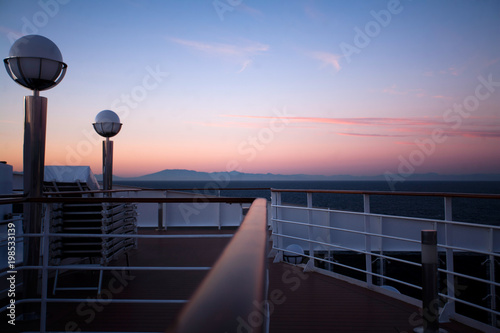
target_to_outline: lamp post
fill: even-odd
[[[106,138],[103,142],[103,190],[112,190],[112,176],[113,154],[113,142],[109,139],[117,134],[118,134],[121,129],[122,125],[118,116],[116,113],[110,110],[103,110],[97,114],[93,127],[98,134]]]
[[[25,96],[24,100],[25,110],[25,120],[23,158],[23,169],[24,197],[28,198],[42,197],[42,185],[44,177],[44,167],[47,109],[47,98],[39,96],[39,92],[56,86],[63,78],[66,72],[67,66],[63,61],[61,53],[58,48],[51,40],[39,35],[29,35],[20,38],[13,44],[9,52],[9,56],[3,60],[8,74],[17,83],[33,91],[33,96]],[[24,233],[41,233],[41,226],[42,204],[29,202],[24,204]],[[23,257],[23,264],[29,266],[39,264],[40,239],[36,237],[24,238]],[[38,282],[38,273],[34,270],[24,270],[23,275],[23,298],[37,298]],[[33,312],[25,313],[25,318],[29,319]]]

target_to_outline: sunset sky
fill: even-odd
[[[27,34],[43,35],[57,44],[68,67],[66,77],[58,86],[40,94],[48,98],[48,117],[46,151],[46,165],[90,165],[95,174],[101,174],[102,140],[91,126],[97,113],[105,109],[115,110],[124,126],[115,138],[114,173],[120,176],[137,176],[166,169],[187,169],[201,171],[233,171],[260,173],[335,175],[339,174],[366,175],[434,172],[443,174],[500,173],[500,1],[422,1],[414,0],[354,1],[275,1],[253,0],[141,1],[52,0],[30,1],[0,0],[0,58],[6,58],[15,39]],[[23,97],[32,93],[11,80],[4,69],[0,71],[0,159],[13,165],[16,171],[22,171],[23,123]]]

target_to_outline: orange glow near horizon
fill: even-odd
[[[372,26],[371,13],[379,13],[387,7],[387,1],[342,2],[320,1],[287,2],[286,12],[280,2],[262,1],[248,3],[224,13],[227,20],[222,21],[212,7],[173,1],[130,2],[67,2],[39,33],[52,40],[59,48],[68,67],[67,74],[58,86],[41,93],[48,98],[46,165],[89,165],[96,174],[102,173],[102,138],[94,132],[92,122],[101,110],[110,109],[118,114],[124,127],[114,138],[114,174],[118,176],[139,176],[168,169],[185,169],[208,172],[236,170],[249,173],[332,175],[377,175],[410,170],[415,173],[466,174],[498,173],[500,169],[500,46],[498,42],[500,2],[463,1],[459,7],[450,2],[401,2],[398,14],[362,47],[354,46],[360,39],[355,28]],[[13,82],[5,72],[0,77],[0,159],[12,165],[17,172],[22,170],[24,120],[23,97],[32,93]],[[30,6],[18,1],[4,2],[0,15],[0,31],[11,33],[0,42],[0,55],[9,55],[13,35],[23,35],[21,18],[32,18],[37,1]],[[348,55],[346,43],[359,50]],[[311,16],[311,8],[322,16]]]
[[[278,131],[272,131],[266,122],[245,129],[238,140],[223,140],[229,136],[219,129],[214,136],[207,135],[200,143],[195,137],[172,132],[179,136],[177,141],[167,137],[163,140],[154,140],[147,144],[133,139],[132,132],[114,138],[114,174],[123,177],[134,177],[169,169],[185,169],[208,172],[238,171],[249,173],[303,174],[324,175],[346,174],[355,175],[374,175],[397,171],[401,164],[414,163],[415,172],[424,173],[445,170],[441,173],[473,173],[479,165],[492,174],[500,167],[500,158],[491,155],[498,148],[498,138],[487,128],[483,131],[476,130],[448,131],[444,142],[432,142],[432,128],[414,126],[382,129],[370,126],[369,130],[378,134],[357,134],[364,131],[364,126],[352,127],[349,120],[349,128],[341,129],[321,124],[311,128],[296,127],[292,124]],[[61,141],[56,134],[51,136],[46,145],[46,165],[89,165],[95,174],[102,174],[102,139],[97,136],[90,138],[81,135],[77,141]],[[22,171],[22,145],[9,146],[4,152],[4,159],[18,171]],[[202,125],[197,125],[200,132],[208,129]],[[234,128],[230,127],[227,132],[234,136]],[[213,131],[213,123],[208,130]]]

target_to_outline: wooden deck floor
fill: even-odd
[[[416,324],[418,309],[405,303],[366,289],[316,273],[305,273],[298,267],[282,263],[273,264],[270,259],[269,264],[271,311],[270,332],[412,332]],[[78,292],[60,291],[56,297],[86,298],[88,302],[76,303],[51,303],[48,307],[48,330],[72,332],[82,331],[143,332],[164,332],[173,322],[184,304],[116,304],[107,302],[107,298],[118,299],[134,298],[143,299],[167,299],[188,300],[208,271],[129,271],[114,270],[105,272],[102,296],[98,298],[95,292],[82,291]],[[210,238],[198,239],[184,238],[180,239],[140,239],[138,248],[130,254],[130,266],[212,266],[231,238]],[[87,272],[73,272],[61,276],[61,284],[86,283],[95,284],[95,278]],[[190,229],[186,230],[169,230],[163,234],[231,233],[235,230]],[[39,331],[39,323],[35,322],[18,322],[14,331]],[[454,323],[443,325],[450,332],[475,332],[470,328]],[[0,331],[8,333],[12,329],[3,322]],[[125,261],[121,260],[112,265],[124,265]],[[150,230],[140,232],[146,234],[156,234]],[[247,332],[242,323],[242,332]]]
[[[303,273],[302,268],[284,263],[274,264],[270,263],[270,295],[275,290],[279,290],[282,295],[274,305],[274,310],[271,315],[270,332],[373,332],[413,332],[414,328],[421,326],[421,319],[418,308],[409,304],[381,294],[316,272],[308,273]],[[480,332],[457,323],[447,323],[440,326],[449,332],[464,333]]]

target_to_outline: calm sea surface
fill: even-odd
[[[115,184],[157,189],[183,189],[209,195],[216,195],[219,187],[221,196],[242,197],[262,197],[270,199],[270,188],[281,189],[314,189],[347,190],[391,191],[389,184],[384,181],[232,181],[228,182],[204,181],[114,181]],[[437,197],[389,196],[372,195],[370,198],[371,212],[376,213],[438,219],[444,219],[444,199]],[[454,181],[406,181],[397,184],[396,191],[423,192],[482,193],[500,194],[500,182]],[[453,198],[453,217],[455,221],[500,225],[500,200],[481,199]],[[352,194],[319,194],[313,194],[313,206],[318,207],[326,207],[334,209],[357,211],[361,212],[363,208],[363,200],[362,195]],[[295,193],[282,193],[282,202],[306,205],[306,194],[293,192]]]

